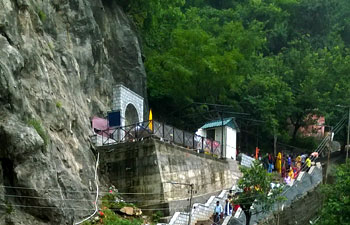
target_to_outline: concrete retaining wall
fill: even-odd
[[[164,210],[165,214],[169,215],[177,211],[187,211],[188,203],[188,186],[171,184],[169,181],[185,183],[193,183],[195,192],[193,202],[206,202],[210,195],[216,195],[221,190],[230,188],[234,183],[232,170],[228,161],[216,159],[212,157],[162,141],[150,138],[139,142],[127,143],[110,146],[104,146],[99,148],[101,162],[100,163],[100,172],[101,176],[106,182],[114,185],[120,192],[135,193],[138,194],[125,195],[127,200],[137,200],[139,206],[146,208],[157,208],[161,209],[169,207],[169,210]]]
[[[317,211],[320,206],[321,206],[320,201],[321,199],[319,194],[315,190],[322,182],[323,177],[322,174],[322,168],[319,164],[319,166],[312,166],[309,172],[305,172],[302,177],[298,177],[295,181],[292,186],[286,186],[282,195],[287,199],[280,203],[276,203],[273,207],[272,211],[253,214],[250,221],[250,225],[257,225],[255,224],[264,225],[273,224],[276,220],[278,213],[282,214],[281,213],[281,209],[283,205],[283,209],[282,216],[280,216],[280,224],[288,225],[297,224],[307,224],[308,220],[312,218]],[[257,212],[261,211],[261,209],[256,209]]]

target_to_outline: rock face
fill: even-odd
[[[0,215],[5,215],[0,219],[0,224],[71,224],[94,212],[93,202],[95,197],[94,172],[96,158],[90,141],[90,117],[94,115],[102,116],[111,109],[112,87],[118,83],[122,83],[140,95],[146,98],[146,78],[138,39],[127,17],[114,0],[55,0],[49,1],[27,0],[0,0]]]

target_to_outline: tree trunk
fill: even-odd
[[[294,125],[294,129],[292,139],[294,142],[296,139],[296,137],[298,129],[301,127],[301,122],[300,124],[301,118],[297,118],[295,123],[292,125]]]
[[[301,126],[298,122],[294,125],[294,127],[292,139],[294,142],[296,139],[296,137],[298,130]]]
[[[247,212],[245,212],[246,216],[246,225],[249,225],[250,224],[251,214],[249,208]]]

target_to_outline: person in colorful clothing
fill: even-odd
[[[220,220],[220,217],[223,212],[223,210],[222,205],[221,207],[219,200],[218,202],[217,200],[216,205],[214,209],[214,222],[215,224],[219,224]]]
[[[233,208],[228,198],[227,200],[226,198],[224,212],[225,216],[233,215],[232,214],[232,212]]]
[[[291,167],[289,171],[288,175],[291,179],[292,181],[294,178],[294,173],[292,167]]]
[[[307,167],[307,172],[308,172],[311,166],[311,162],[310,158],[307,158],[305,162],[305,163]]]
[[[279,152],[277,156],[276,163],[276,169],[278,173],[281,173],[281,166],[282,154]]]

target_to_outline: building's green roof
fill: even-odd
[[[211,128],[220,127],[223,125],[223,126],[227,126],[237,130],[237,132],[239,132],[239,128],[235,120],[235,118],[231,117],[229,118],[224,118],[222,121],[221,119],[219,120],[211,121],[205,124],[200,128],[203,129],[207,129]]]

